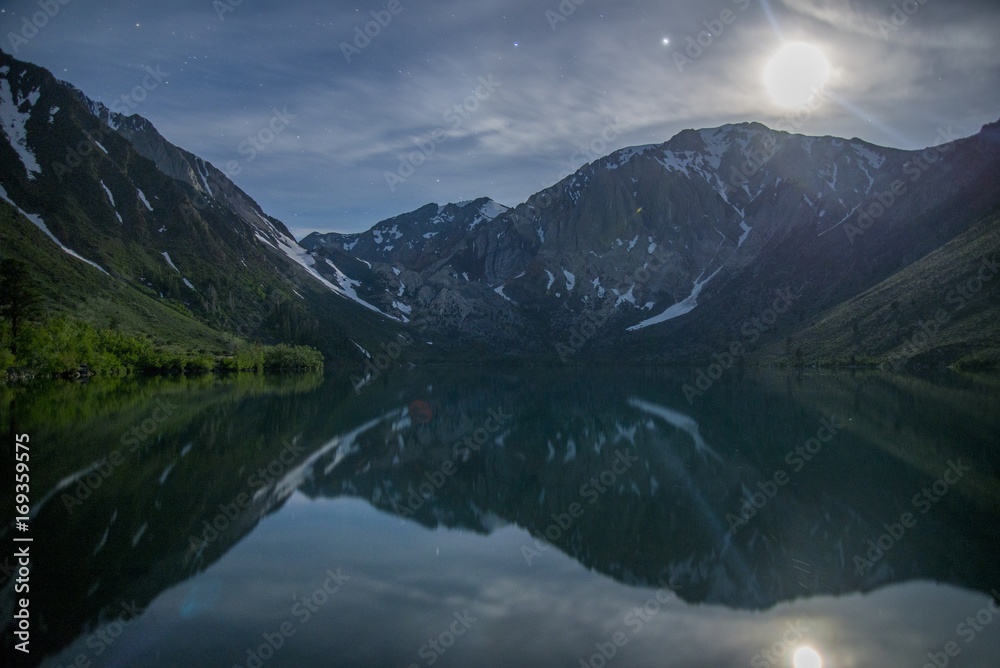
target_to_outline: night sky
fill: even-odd
[[[211,161],[301,238],[311,230],[353,232],[432,201],[442,203],[489,196],[511,207],[591,160],[624,146],[663,142],[681,130],[752,120],[806,134],[858,137],[885,146],[916,148],[939,143],[939,127],[963,137],[1000,118],[1000,6],[996,0],[908,0],[895,3],[842,0],[715,0],[709,2],[574,0],[498,0],[486,1],[369,0],[362,3],[244,0],[41,1],[59,11],[42,21],[39,0],[0,1],[0,43],[7,53],[45,67],[109,107],[147,117],[168,140]],[[764,68],[783,43],[795,41],[817,46],[831,67],[825,95],[791,125],[764,84]],[[23,27],[26,15],[44,25],[36,33]]]

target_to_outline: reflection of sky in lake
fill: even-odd
[[[311,500],[298,493],[205,572],[162,593],[103,656],[94,665],[191,666],[247,666],[247,648],[261,645],[263,637],[289,621],[295,632],[263,666],[428,666],[499,666],[599,666],[599,644],[609,653],[616,633],[620,644],[608,666],[792,666],[793,651],[802,645],[816,649],[827,668],[855,666],[923,666],[929,652],[942,652],[947,642],[956,641],[964,666],[1000,665],[1000,618],[969,643],[955,631],[959,623],[987,606],[989,597],[923,581],[884,587],[873,592],[802,599],[758,613],[708,604],[690,605],[676,598],[652,605],[656,589],[631,587],[589,570],[553,547],[527,565],[520,552],[523,545],[535,546],[534,538],[516,526],[503,527],[486,536],[464,531],[428,528],[378,511],[360,500]],[[306,620],[296,602],[313,594],[337,568],[350,579]],[[449,631],[465,613],[469,628],[441,655],[430,649],[427,641]],[[57,666],[86,648],[83,637],[45,665]],[[771,664],[762,653],[775,645],[783,656]]]

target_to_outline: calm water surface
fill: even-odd
[[[328,376],[91,382],[0,390],[4,448],[21,432],[30,434],[32,447],[32,660],[44,666],[240,667],[361,666],[652,666],[705,667],[1000,666],[1000,380],[952,375],[920,378],[878,373],[735,372],[689,402],[682,390],[694,372],[632,369],[613,371],[423,369],[383,376],[355,395],[346,381]],[[5,649],[10,649],[14,591],[7,580],[0,597]],[[3,533],[12,534],[12,509],[4,503]]]

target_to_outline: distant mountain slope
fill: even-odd
[[[958,361],[971,367],[994,364],[1000,357],[1000,230],[1000,211],[979,221],[967,231],[863,293],[830,309],[815,322],[798,328],[792,335],[795,349],[809,350],[814,358],[822,360],[856,361],[885,360],[900,364],[936,365]],[[764,360],[784,359],[783,345],[771,345],[761,350],[759,358]]]
[[[361,354],[352,340],[370,348],[391,339],[400,320],[362,302],[353,292],[315,272],[315,259],[300,247],[282,223],[264,213],[257,204],[211,164],[167,142],[145,118],[115,114],[48,72],[0,53],[0,185],[7,215],[29,219],[45,236],[17,234],[17,247],[31,246],[53,257],[61,249],[92,274],[87,280],[96,288],[95,299],[120,294],[116,309],[74,306],[69,296],[75,293],[70,280],[52,283],[46,294],[50,302],[105,327],[113,317],[168,339],[182,330],[209,329],[217,333],[208,339],[221,339],[223,332],[265,342],[281,341],[314,345],[335,359],[358,360]],[[193,320],[189,326],[158,332],[149,315],[149,299]],[[0,254],[5,257],[16,247],[12,229]]]
[[[335,262],[365,261],[380,284],[368,297],[388,310],[402,301],[409,320],[432,335],[450,331],[518,353],[562,359],[676,363],[708,358],[734,340],[753,339],[752,344],[786,341],[795,328],[871,288],[957,237],[1000,206],[1000,145],[997,126],[987,126],[976,136],[959,140],[942,127],[939,146],[923,151],[901,151],[833,137],[804,137],[746,123],[680,133],[665,144],[626,148],[594,162],[510,210],[501,210],[485,198],[464,210],[430,205],[355,235],[312,235],[302,243],[336,257]],[[777,321],[748,337],[747,326],[790,290],[796,295]],[[815,360],[831,352],[825,346],[805,347],[801,358]],[[486,321],[470,314],[493,313]],[[484,206],[498,214],[481,215]]]

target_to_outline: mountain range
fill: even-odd
[[[1000,361],[996,252],[1000,246],[1000,121],[964,139],[942,126],[938,145],[921,151],[894,150],[855,139],[801,136],[750,122],[682,132],[662,144],[625,148],[593,162],[512,208],[487,199],[420,207],[357,234],[312,234],[299,241],[215,166],[168,141],[142,116],[117,114],[45,70],[0,53],[0,199],[0,257],[19,256],[38,266],[49,307],[102,326],[112,325],[147,334],[162,343],[219,351],[235,338],[314,345],[339,364],[361,364],[406,341],[405,354],[387,356],[400,363],[506,358],[559,363],[737,364],[748,362],[990,366]]]

